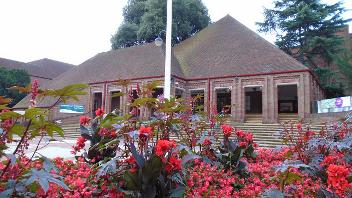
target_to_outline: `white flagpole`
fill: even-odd
[[[170,99],[171,93],[171,48],[172,28],[172,0],[167,0],[167,15],[166,34],[166,44],[165,63],[165,71],[164,90],[164,97],[168,99]]]

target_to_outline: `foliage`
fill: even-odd
[[[260,32],[276,32],[276,45],[281,49],[312,69],[321,68],[326,68],[331,71],[333,70],[332,65],[344,66],[347,64],[351,68],[350,60],[340,55],[344,52],[343,39],[335,33],[342,29],[350,19],[344,20],[342,16],[345,10],[341,1],[331,5],[322,3],[320,0],[305,1],[301,0],[275,0],[273,9],[264,9],[265,22],[257,23]],[[342,87],[334,86],[334,82],[321,80],[324,89],[340,91]],[[334,75],[335,80],[339,79]],[[321,77],[319,72],[317,77]]]
[[[15,69],[10,69],[2,68],[0,64],[0,95],[7,98],[11,98],[13,100],[12,101],[9,105],[10,107],[16,104],[23,98],[24,98],[25,94],[16,92],[12,90],[7,89],[13,86],[22,86],[22,87],[26,86],[30,83],[30,79],[29,75],[25,70]]]
[[[166,1],[160,0],[129,0],[128,3],[123,10],[124,22],[118,29],[115,35],[111,38],[112,48],[115,49],[133,46],[145,43],[153,42],[156,37],[163,31],[166,29]],[[173,34],[172,41],[174,45],[188,38],[205,27],[211,22],[206,8],[200,0],[173,0]]]
[[[0,114],[1,124],[1,141],[0,185],[1,197],[207,197],[351,197],[352,182],[352,126],[350,118],[316,132],[311,130],[308,125],[289,123],[281,135],[287,146],[274,149],[258,148],[252,134],[233,128],[220,116],[211,116],[207,118],[202,115],[193,115],[192,107],[193,102],[182,101],[173,98],[169,100],[162,97],[153,98],[153,91],[158,83],[152,83],[137,89],[139,99],[129,98],[131,113],[123,116],[115,113],[105,113],[103,109],[97,109],[95,119],[83,116],[80,120],[82,137],[78,138],[72,152],[77,155],[77,160],[65,160],[60,158],[48,159],[44,157],[34,158],[35,152],[30,158],[25,156],[24,152],[30,140],[37,136],[51,135],[56,132],[62,135],[60,128],[46,119],[47,109],[40,109],[33,106],[21,115],[4,108]],[[71,86],[55,91],[37,91],[34,81],[31,92],[32,96],[47,96],[72,100],[81,94],[82,85]],[[16,134],[21,138],[15,151],[10,153],[6,150],[8,142],[12,142]],[[145,120],[138,112],[146,107],[153,111],[153,119]],[[24,126],[12,121],[17,119],[26,119]],[[7,102],[3,97],[0,102]],[[86,146],[87,141],[91,142]]]
[[[38,189],[42,190],[44,194],[48,192],[51,184],[58,185],[64,189],[69,190],[68,186],[63,182],[63,178],[53,172],[56,168],[51,161],[43,157],[39,158],[35,156],[39,148],[39,145],[45,136],[49,136],[53,137],[55,133],[63,137],[63,130],[56,124],[48,120],[48,111],[55,106],[45,109],[36,107],[36,101],[37,97],[44,97],[47,95],[57,98],[56,104],[64,99],[69,100],[74,99],[83,94],[80,90],[86,86],[80,85],[72,85],[62,89],[68,92],[58,90],[57,92],[52,90],[44,91],[38,89],[39,86],[36,80],[29,86],[25,87],[13,87],[12,90],[18,90],[24,93],[30,92],[30,107],[26,109],[23,115],[10,111],[6,104],[10,100],[2,99],[2,105],[0,111],[0,127],[1,131],[0,146],[0,159],[2,159],[1,165],[0,186],[2,193],[0,196],[23,197],[34,197],[39,192]],[[37,146],[30,158],[26,157],[25,152],[28,148],[29,142],[39,136],[39,141]],[[15,150],[10,152],[8,145],[12,143],[16,145]]]

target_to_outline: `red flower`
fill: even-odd
[[[205,138],[203,142],[203,143],[204,146],[208,146],[212,144],[212,142],[208,139],[210,138]]]
[[[223,133],[225,137],[229,137],[231,134],[233,130],[233,128],[229,125],[222,125],[221,127],[223,131]]]
[[[116,130],[112,130],[110,134],[111,137],[113,138],[117,137],[117,135]]]
[[[136,161],[134,157],[132,156],[128,157],[130,158],[125,159],[125,160],[124,162],[132,166],[133,167],[129,169],[129,172],[134,173],[136,173],[138,170],[138,166]]]
[[[90,121],[92,119],[86,116],[81,116],[80,119],[80,125],[88,125],[88,124]]]
[[[176,142],[174,141],[163,140],[159,140],[157,141],[156,150],[156,155],[161,156],[165,155],[164,154],[164,152],[169,151],[174,148],[176,147]]]
[[[146,137],[150,137],[152,133],[152,128],[150,127],[141,126],[139,130],[140,133],[139,134],[140,138],[142,136]]]
[[[247,145],[247,142],[240,142],[239,145],[241,147],[247,147],[248,143]]]
[[[170,157],[170,159],[165,168],[166,171],[168,172],[177,171],[181,170],[181,160],[174,157]]]
[[[253,140],[253,134],[251,133],[247,133],[245,137],[245,140],[248,142],[252,142]]]
[[[136,165],[137,164],[135,158],[132,156],[128,157],[130,158],[125,159],[125,162],[129,164]]]
[[[236,130],[236,136],[239,138],[245,138],[246,137],[246,133],[241,130]]]
[[[132,173],[136,173],[138,170],[138,168],[134,168],[136,167],[129,169],[129,172]]]
[[[38,80],[33,80],[32,84],[31,93],[30,105],[31,107],[35,107],[36,105],[36,99],[39,93],[38,94],[39,83],[38,85]]]
[[[296,127],[297,127],[298,130],[302,130],[302,124],[300,123],[298,123]]]
[[[101,116],[105,113],[103,109],[102,108],[98,108],[95,112],[96,116],[99,116],[97,117]]]
[[[329,187],[330,188],[334,189],[337,195],[341,196],[344,195],[346,190],[349,189],[349,183],[347,179],[345,178],[349,176],[349,171],[347,167],[333,164],[330,164],[327,170],[328,178],[327,182]]]
[[[85,147],[85,142],[87,141],[84,137],[81,137],[77,138],[77,140],[76,145],[72,147],[73,149],[74,150],[70,152],[73,154],[75,154]]]

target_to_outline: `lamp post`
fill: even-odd
[[[167,14],[166,33],[166,45],[165,60],[165,64],[164,91],[164,98],[170,99],[171,93],[171,48],[172,28],[172,0],[167,0]],[[158,38],[155,39],[155,43],[157,46],[161,46],[163,41],[162,40],[160,37],[160,33],[158,37]]]

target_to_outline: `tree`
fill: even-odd
[[[341,2],[330,5],[322,3],[320,0],[274,0],[274,9],[264,9],[265,22],[257,23],[260,32],[276,32],[276,45],[281,49],[312,69],[315,70],[318,76],[322,73],[327,76],[326,72],[331,72],[327,75],[333,75],[332,69],[332,65],[344,65],[349,64],[347,59],[343,60],[341,55],[344,50],[342,45],[343,41],[336,33],[343,28],[350,19],[343,19],[342,15],[345,11]],[[328,80],[326,84],[323,84],[323,87],[330,87],[334,85],[330,82],[337,83],[333,80]],[[322,68],[327,71],[321,72]]]
[[[13,99],[9,106],[13,106],[26,96],[26,94],[21,94],[14,90],[7,89],[13,86],[19,86],[23,87],[27,86],[30,82],[30,78],[28,73],[24,70],[16,69],[8,69],[0,67],[0,95],[5,97],[7,98],[11,98]]]
[[[124,20],[122,25],[118,29],[111,39],[112,48],[115,49],[128,47],[145,43],[153,42],[155,38],[159,36],[161,32],[164,37],[166,26],[166,0],[129,0],[127,5],[124,7],[123,12]],[[173,32],[172,41],[174,45],[190,37],[197,32],[204,28],[210,23],[210,19],[207,8],[204,5],[201,0],[173,0]]]

